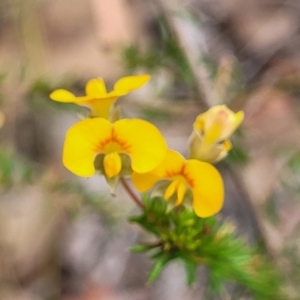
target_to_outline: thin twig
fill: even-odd
[[[120,181],[127,193],[129,194],[131,198],[137,205],[138,206],[143,210],[144,210],[144,205],[141,201],[136,195],[131,188],[124,178],[121,177]]]
[[[220,101],[213,96],[213,87],[208,70],[204,66],[204,64],[200,61],[207,55],[206,50],[206,43],[203,33],[196,29],[194,23],[186,16],[191,16],[187,10],[185,10],[180,0],[156,0],[156,2],[165,16],[169,26],[177,41],[190,67],[194,78],[196,82],[196,90],[198,98],[198,102],[206,109],[214,105],[219,104]]]

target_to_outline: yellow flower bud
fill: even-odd
[[[224,158],[232,147],[229,138],[241,123],[244,117],[244,113],[241,111],[235,113],[229,109],[224,105],[219,105],[213,107],[204,113],[200,114],[197,118],[194,124],[194,130],[191,135],[189,142],[190,149],[190,158],[214,163]]]

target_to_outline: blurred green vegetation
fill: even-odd
[[[178,93],[173,94],[173,97],[178,98],[177,94],[183,90],[186,92],[193,90],[195,85],[194,78],[188,62],[184,54],[179,46],[164,17],[160,16],[156,21],[155,26],[155,31],[156,37],[146,50],[141,50],[138,46],[134,45],[124,48],[121,54],[122,61],[124,65],[125,70],[130,73],[133,73],[140,70],[143,70],[155,76],[155,74],[162,70],[167,71],[172,76],[173,88],[177,86]]]
[[[42,77],[33,82],[26,93],[25,97],[30,107],[36,110],[43,111],[49,111],[62,110],[78,112],[82,112],[87,109],[72,103],[62,103],[51,100],[49,96],[54,90],[59,89],[65,89],[79,95],[84,93],[84,84],[78,81],[75,77],[70,75],[67,75],[62,78],[58,80],[54,80],[49,78]]]
[[[116,206],[112,200],[110,195],[89,191],[80,183],[75,180],[58,178],[56,181],[50,173],[40,165],[21,157],[16,153],[10,149],[0,148],[0,189],[3,196],[6,191],[15,189],[27,185],[34,185],[38,188],[40,188],[49,196],[59,193],[61,199],[72,199],[71,202],[67,201],[62,201],[62,206],[65,207],[71,218],[76,217],[81,214],[84,208],[88,208],[100,214],[105,225],[112,227],[112,226],[117,224],[119,218],[123,213],[122,205]]]
[[[169,123],[168,122],[173,118],[172,114],[168,111],[163,109],[163,108],[148,107],[144,107],[141,112],[142,116],[142,118],[151,122]]]
[[[123,213],[123,208],[119,203],[117,207],[109,194],[102,194],[98,192],[89,191],[81,184],[73,180],[65,180],[61,181],[54,182],[49,186],[50,191],[54,193],[59,192],[66,195],[74,195],[78,200],[75,205],[70,207],[69,211],[72,218],[75,218],[81,214],[84,207],[87,207],[93,211],[100,214],[105,224],[111,228],[118,224],[119,218]]]
[[[300,202],[300,151],[297,151],[291,155],[288,160],[286,168],[284,173],[281,177],[281,183],[284,187],[286,191],[293,195],[294,195],[294,201]]]
[[[33,183],[33,168],[28,161],[24,160],[19,157],[11,149],[0,148],[0,185],[2,189],[5,188],[13,187],[16,185],[22,184]]]

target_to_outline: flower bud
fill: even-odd
[[[235,113],[229,109],[224,105],[219,105],[213,107],[204,113],[200,114],[197,118],[194,124],[194,128],[189,141],[190,158],[208,162],[214,163],[224,158],[232,147],[229,138],[241,123],[244,117],[244,113],[241,111]]]

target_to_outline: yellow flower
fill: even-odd
[[[148,172],[156,167],[165,157],[167,150],[166,142],[157,128],[149,122],[138,119],[123,119],[119,120],[114,123],[102,118],[89,118],[81,121],[72,126],[67,132],[63,152],[63,163],[65,167],[78,176],[87,177],[94,175],[96,170],[105,176],[109,184],[115,186],[120,176],[131,174],[132,170],[141,173]]]
[[[194,130],[190,138],[190,158],[213,163],[218,161],[225,157],[232,146],[229,140],[230,137],[244,119],[244,115],[243,110],[235,113],[229,109],[224,105],[219,105],[213,107],[204,113],[200,114],[197,118],[194,124]]]
[[[219,212],[222,207],[224,198],[224,191],[222,178],[216,168],[210,164],[205,162],[201,162],[193,159],[187,160],[180,154],[172,150],[168,150],[166,157],[160,165],[150,172],[144,174],[140,174],[135,171],[132,175],[132,179],[133,183],[140,192],[145,192],[154,187],[156,191],[163,195],[164,199],[173,205],[177,206],[184,202],[187,204],[191,203],[196,214],[200,217],[209,217]]]
[[[92,112],[92,116],[96,116],[104,118],[109,119],[111,110],[112,107],[118,98],[118,97],[123,96],[134,90],[139,88],[149,81],[151,75],[145,74],[141,75],[129,76],[124,77],[117,81],[112,92],[107,92],[105,84],[102,78],[91,79],[91,80],[87,82],[85,89],[86,94],[85,96],[77,97],[72,93],[66,90],[62,89],[56,90],[50,94],[50,98],[55,101],[69,103],[73,103],[84,106],[90,108]]]
[[[3,113],[1,111],[0,113],[0,128],[2,128],[4,124],[5,121],[5,117]]]

